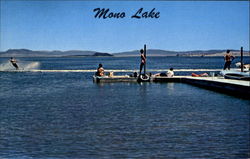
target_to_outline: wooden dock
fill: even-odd
[[[173,77],[151,77],[150,82],[178,82],[185,83],[204,88],[211,90],[220,92],[244,98],[249,98],[250,96],[250,81],[237,80],[225,79],[222,77],[202,77],[182,76],[175,76]],[[120,82],[138,82],[137,78],[133,77],[125,76],[118,76],[108,77],[109,76],[102,77],[97,77],[93,77],[94,82],[100,83]]]
[[[192,84],[193,85],[211,90],[232,95],[237,96],[244,98],[250,99],[250,81],[236,80],[229,79],[225,79],[222,77],[186,77],[181,80],[184,83]]]

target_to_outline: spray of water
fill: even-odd
[[[38,62],[32,62],[23,66],[23,69],[26,70],[38,69],[40,65],[40,63]]]
[[[10,63],[2,63],[4,64],[0,64],[0,71],[7,71],[13,69],[13,65],[12,67]]]
[[[19,69],[20,70],[22,70],[27,71],[35,69],[39,69],[40,65],[40,63],[38,62],[28,62],[30,63],[24,62],[20,62],[18,63]],[[0,64],[0,71],[14,71],[15,69],[10,62],[8,62]]]

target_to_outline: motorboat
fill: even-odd
[[[249,70],[245,69],[242,71],[239,69],[232,69],[230,70],[224,70],[220,72],[222,76],[224,76],[225,79],[230,79],[241,80],[245,80],[250,81],[250,74]]]

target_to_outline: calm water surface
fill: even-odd
[[[0,72],[0,158],[84,158],[88,159],[103,158],[221,158],[249,158],[249,133],[250,101],[180,83],[123,83],[97,84],[92,82],[92,73],[56,73],[12,72]],[[36,61],[40,62],[40,69],[95,69],[101,61],[107,69],[134,69],[139,67],[137,58],[89,58],[20,58],[21,63],[27,63]],[[151,58],[149,69],[166,69],[170,67],[179,68],[221,68],[223,64],[222,58]],[[2,58],[0,62],[5,63],[7,59]]]

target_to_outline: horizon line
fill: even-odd
[[[2,50],[0,50],[0,52],[6,52],[10,50],[23,50],[38,51],[42,51],[51,52],[58,51],[62,52],[73,51],[87,51],[91,52],[108,53],[113,54],[127,52],[131,52],[141,50],[139,49],[129,50],[125,51],[113,52],[100,51],[92,50],[83,50],[77,49],[61,50],[56,49],[54,50],[36,50],[25,48],[10,48],[4,51]],[[146,50],[158,50],[167,51],[180,52],[197,51],[203,51],[220,50],[231,50],[238,51],[242,50],[240,48],[238,49],[226,48],[228,49],[201,49],[185,50],[172,50],[160,49],[150,48]],[[244,51],[250,52],[250,48],[249,50],[244,50],[244,46],[243,48],[243,52]]]

